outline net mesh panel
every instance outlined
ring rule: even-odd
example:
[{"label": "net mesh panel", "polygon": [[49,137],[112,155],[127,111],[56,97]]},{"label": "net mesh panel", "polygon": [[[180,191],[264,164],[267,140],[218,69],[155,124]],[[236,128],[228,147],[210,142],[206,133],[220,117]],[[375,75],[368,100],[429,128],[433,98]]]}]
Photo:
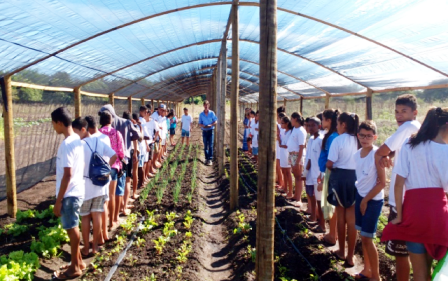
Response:
[{"label": "net mesh panel", "polygon": [[128,101],[126,100],[119,99],[115,99],[114,104],[114,108],[117,115],[121,117],[123,116],[123,112],[128,111]]},{"label": "net mesh panel", "polygon": [[[48,175],[55,173],[56,157],[59,144],[63,140],[63,136],[57,135],[53,128],[51,120],[51,112],[57,108],[65,105],[73,115],[74,111],[74,100],[73,93],[50,92],[37,90],[13,88],[13,99],[15,159],[16,173],[17,192],[22,191],[36,184]],[[6,190],[5,161],[0,161],[0,198],[6,198]],[[0,143],[0,159],[5,159],[5,149],[4,136],[2,132]]]}]

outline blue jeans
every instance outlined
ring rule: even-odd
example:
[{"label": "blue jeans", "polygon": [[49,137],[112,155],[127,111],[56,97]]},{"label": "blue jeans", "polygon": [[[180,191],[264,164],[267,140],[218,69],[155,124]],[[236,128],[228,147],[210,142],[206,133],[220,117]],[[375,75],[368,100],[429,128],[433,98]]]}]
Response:
[{"label": "blue jeans", "polygon": [[360,232],[361,236],[369,238],[375,238],[378,224],[379,217],[380,217],[384,201],[384,200],[373,200],[368,201],[366,211],[363,217],[360,209],[360,205],[363,198],[358,192],[356,192],[355,213],[355,228]]},{"label": "blue jeans", "polygon": [[206,130],[202,131],[202,133],[203,138],[204,148],[205,159],[208,160],[212,160],[213,156],[213,150],[214,134],[214,130],[209,130],[205,131]]},{"label": "blue jeans", "polygon": [[66,197],[62,199],[61,214],[61,220],[62,228],[66,230],[73,229],[74,227],[78,227],[79,223],[79,219],[80,209],[83,203],[83,199],[82,198],[74,197]]}]

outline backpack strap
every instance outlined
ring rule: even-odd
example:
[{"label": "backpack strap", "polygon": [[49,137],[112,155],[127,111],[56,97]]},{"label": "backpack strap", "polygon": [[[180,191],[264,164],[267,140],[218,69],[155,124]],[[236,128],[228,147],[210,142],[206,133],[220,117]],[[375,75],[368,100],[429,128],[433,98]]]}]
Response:
[{"label": "backpack strap", "polygon": [[93,154],[93,151],[87,141],[84,141],[87,145]]}]

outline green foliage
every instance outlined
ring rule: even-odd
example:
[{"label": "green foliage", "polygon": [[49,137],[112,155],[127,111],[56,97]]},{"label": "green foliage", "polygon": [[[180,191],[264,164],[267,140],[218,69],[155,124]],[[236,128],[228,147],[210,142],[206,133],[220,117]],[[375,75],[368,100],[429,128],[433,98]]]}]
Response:
[{"label": "green foliage", "polygon": [[61,243],[67,243],[70,241],[66,231],[62,227],[60,224],[50,228],[42,226],[41,225],[39,233],[39,241],[33,241],[31,245],[31,250],[36,253],[48,259],[57,255],[57,251],[60,247]]},{"label": "green foliage", "polygon": [[13,90],[13,96],[17,96],[17,98],[21,101],[40,102],[42,101],[43,93],[43,91],[38,89],[26,88],[21,88]]},{"label": "green foliage", "polygon": [[8,235],[12,235],[12,236],[16,237],[28,231],[28,227],[27,225],[23,225],[12,223],[10,224],[5,225],[4,229]]},{"label": "green foliage", "polygon": [[0,257],[0,280],[33,280],[35,271],[40,267],[38,256],[34,253],[26,253],[25,255],[23,251],[15,251],[8,254],[8,256],[4,255]]}]

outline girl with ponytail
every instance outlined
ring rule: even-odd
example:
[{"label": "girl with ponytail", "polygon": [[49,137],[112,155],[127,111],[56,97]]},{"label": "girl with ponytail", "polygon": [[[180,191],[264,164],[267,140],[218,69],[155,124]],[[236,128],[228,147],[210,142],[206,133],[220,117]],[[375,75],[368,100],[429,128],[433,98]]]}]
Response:
[{"label": "girl with ponytail", "polygon": [[281,127],[285,132],[280,136],[279,143],[280,150],[279,151],[279,157],[280,165],[283,176],[284,183],[284,187],[283,191],[287,192],[287,198],[292,200],[293,194],[292,179],[291,170],[291,166],[288,160],[289,155],[288,148],[288,141],[291,135],[292,129],[293,128],[290,119],[286,116],[281,118]]},{"label": "girl with ponytail", "polygon": [[388,224],[384,230],[382,237],[382,241],[397,240],[405,241],[413,268],[413,276],[415,281],[431,280],[431,264],[433,259],[440,260],[446,255],[448,247],[448,207],[446,194],[448,190],[448,108],[432,108],[428,112],[424,121],[418,132],[409,139],[401,148],[394,170],[396,174],[394,193],[396,198],[402,198],[405,191],[404,202],[396,200],[397,217]]},{"label": "girl with ponytail", "polygon": [[[357,232],[355,226],[356,176],[356,163],[354,157],[360,146],[357,136],[359,121],[359,117],[354,113],[345,112],[339,115],[337,122],[337,129],[339,136],[335,138],[331,145],[326,166],[331,172],[328,184],[328,195],[327,199],[329,203],[336,207],[337,226],[339,250],[334,253],[341,259],[346,261],[345,267],[354,267],[354,254]],[[346,231],[348,238],[348,253],[346,257],[345,253]]]},{"label": "girl with ponytail", "polygon": [[287,144],[289,155],[288,159],[290,164],[292,168],[292,172],[294,176],[295,180],[295,189],[294,200],[299,202],[298,203],[297,207],[301,207],[302,203],[301,200],[301,196],[303,189],[303,184],[302,177],[304,162],[304,150],[306,142],[307,133],[304,127],[304,118],[298,112],[294,112],[291,116],[291,123],[293,127],[292,132]]},{"label": "girl with ponytail", "polygon": [[[320,171],[321,172],[318,178],[318,191],[322,192],[323,195],[328,194],[328,180],[332,171],[326,169],[326,165],[328,158],[328,154],[332,143],[334,139],[338,136],[337,129],[337,119],[340,113],[338,109],[326,109],[322,114],[322,129],[326,132],[322,141],[322,147],[318,162]],[[323,196],[321,201],[323,214],[324,213],[325,220],[329,220],[329,233],[323,237],[323,242],[330,245],[335,245],[337,240],[337,235],[336,228],[337,218],[336,216],[332,216],[334,207],[330,206],[327,206],[327,199]]]}]

